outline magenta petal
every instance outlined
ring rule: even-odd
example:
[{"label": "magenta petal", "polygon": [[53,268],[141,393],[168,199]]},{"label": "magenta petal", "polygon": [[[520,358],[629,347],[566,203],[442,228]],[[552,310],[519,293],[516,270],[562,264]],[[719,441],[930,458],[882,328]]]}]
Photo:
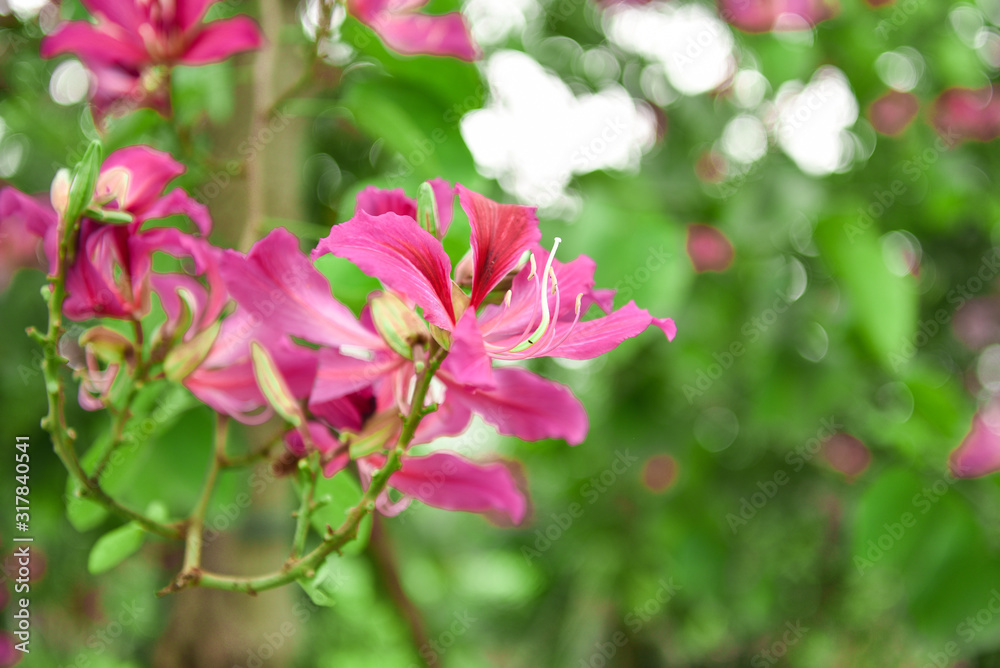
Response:
[{"label": "magenta petal", "polygon": [[449,56],[468,61],[476,60],[480,55],[479,50],[472,38],[461,14],[456,12],[439,15],[392,13],[380,14],[374,21],[366,21],[390,48],[400,53],[408,55],[426,55]]},{"label": "magenta petal", "polygon": [[452,265],[439,240],[418,225],[415,220],[392,213],[375,216],[359,210],[353,218],[332,228],[329,235],[321,240],[312,254],[313,260],[327,253],[350,260],[366,273],[381,280],[385,286],[409,298],[423,308],[425,319],[437,326],[451,330],[454,321],[450,275]]},{"label": "magenta petal", "polygon": [[379,216],[385,213],[394,213],[400,216],[407,217],[415,220],[417,215],[417,205],[415,200],[407,196],[401,188],[389,190],[378,188],[374,186],[367,186],[358,193],[356,199],[356,211],[363,211],[373,216]]},{"label": "magenta petal", "polygon": [[263,45],[263,38],[257,23],[248,17],[238,16],[233,18],[210,22],[198,31],[179,61],[186,65],[198,65],[217,62],[224,60],[234,53],[257,49]]},{"label": "magenta petal", "polygon": [[518,263],[523,253],[537,243],[541,236],[534,207],[497,203],[458,184],[459,202],[469,218],[471,226],[471,239],[474,267],[471,303],[473,308],[478,307],[489,293]]},{"label": "magenta petal", "polygon": [[430,506],[448,510],[482,513],[497,511],[507,516],[513,523],[518,524],[523,520],[527,507],[526,499],[510,469],[503,463],[478,464],[453,453],[438,451],[426,456],[416,457],[404,456],[401,469],[390,477],[389,485],[403,493],[417,499]]},{"label": "magenta petal", "polygon": [[176,14],[175,21],[178,26],[182,31],[186,31],[199,22],[205,14],[209,6],[213,4],[214,0],[175,0],[175,10]]},{"label": "magenta petal", "polygon": [[186,171],[185,166],[165,152],[143,145],[135,145],[116,150],[105,159],[101,169],[102,174],[117,167],[127,170],[130,174],[128,189],[120,208],[139,216],[155,203],[169,182]]},{"label": "magenta petal", "polygon": [[568,388],[523,369],[512,367],[494,369],[495,388],[488,390],[469,388],[451,383],[444,373],[439,377],[448,385],[446,401],[457,401],[468,407],[503,434],[515,436],[531,441],[549,438],[562,438],[572,446],[583,442],[588,430],[588,418],[582,405]]},{"label": "magenta petal", "polygon": [[234,251],[225,251],[220,262],[220,272],[233,298],[259,322],[276,322],[288,334],[311,342],[331,346],[352,345],[378,350],[384,346],[377,335],[365,329],[349,309],[334,299],[327,281],[313,266],[300,250],[297,238],[284,228],[277,228],[255,244],[246,257]]},{"label": "magenta petal", "polygon": [[124,37],[120,38],[107,33],[99,27],[83,21],[75,21],[62,24],[56,31],[42,40],[40,50],[42,58],[50,58],[63,53],[73,53],[86,62],[113,63],[124,63],[139,67],[150,62],[149,55],[140,43],[128,41]]},{"label": "magenta petal", "polygon": [[734,258],[734,248],[726,236],[718,229],[708,225],[700,224],[690,224],[687,229],[686,251],[696,272],[722,272],[728,269]]},{"label": "magenta petal", "polygon": [[[653,319],[646,310],[638,308],[633,300],[621,308],[608,315],[591,320],[577,323],[566,340],[553,348],[541,351],[536,356],[542,355],[572,359],[590,359],[604,354],[614,349],[625,340],[638,335],[651,325],[655,325],[663,330],[669,340],[677,333],[672,319]],[[560,336],[559,327],[570,327],[569,323],[561,323],[557,325],[556,338]]]},{"label": "magenta petal", "polygon": [[138,34],[139,25],[143,20],[138,9],[138,3],[131,0],[83,0],[83,4],[92,15],[99,19],[103,17],[132,33]]},{"label": "magenta petal", "polygon": [[475,312],[470,307],[465,313],[452,332],[452,345],[442,365],[443,369],[454,381],[463,385],[486,389],[492,388],[494,384],[491,361],[486,352],[482,334],[478,326]]},{"label": "magenta petal", "polygon": [[57,215],[50,205],[40,197],[32,197],[11,187],[0,190],[0,239],[20,237],[28,235],[45,240],[44,248],[50,267],[50,271],[54,271],[57,255]]},{"label": "magenta petal", "polygon": [[970,431],[959,446],[950,455],[949,462],[952,475],[961,478],[973,478],[983,476],[1000,471],[1000,409],[1000,403],[994,402],[982,409],[974,416]]},{"label": "magenta petal", "polygon": [[331,349],[322,349],[319,354],[319,363],[315,386],[312,393],[310,407],[343,397],[349,394],[370,386],[378,380],[385,377],[406,361],[394,352],[383,349],[377,352],[372,360],[360,359],[343,354]]},{"label": "magenta petal", "polygon": [[192,221],[202,235],[206,236],[211,232],[212,223],[208,209],[205,205],[198,202],[182,189],[177,188],[158,200],[138,217],[137,221],[153,220],[174,215],[184,215]]}]

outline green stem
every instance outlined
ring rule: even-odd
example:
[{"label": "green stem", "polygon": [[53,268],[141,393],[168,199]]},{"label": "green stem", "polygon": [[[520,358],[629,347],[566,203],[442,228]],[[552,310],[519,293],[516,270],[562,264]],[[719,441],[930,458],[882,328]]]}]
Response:
[{"label": "green stem", "polygon": [[135,522],[148,531],[172,539],[179,539],[183,536],[178,528],[157,522],[137,512],[123,506],[108,495],[100,486],[96,478],[88,475],[81,465],[74,448],[75,432],[67,426],[65,418],[65,397],[59,371],[67,361],[58,352],[59,342],[64,332],[62,318],[62,307],[67,296],[65,278],[70,262],[70,249],[75,247],[79,220],[64,223],[73,227],[60,236],[55,274],[49,277],[48,314],[48,327],[44,336],[32,331],[32,336],[42,344],[43,354],[41,365],[46,388],[48,411],[41,426],[48,431],[52,438],[54,450],[68,471],[80,484],[80,496],[90,499],[128,520]]},{"label": "green stem", "polygon": [[189,581],[197,581],[200,573],[203,539],[203,531],[204,519],[225,454],[229,420],[226,415],[217,414],[217,421],[214,450],[201,494],[186,524],[186,538],[184,564],[178,580]]},{"label": "green stem", "polygon": [[250,452],[237,455],[224,455],[221,460],[220,465],[223,468],[236,468],[251,465],[261,460],[265,460],[269,458],[273,450],[282,443],[280,435],[277,439],[272,439],[264,446]]},{"label": "green stem", "polygon": [[310,516],[314,508],[314,498],[318,472],[317,468],[319,464],[314,456],[310,455],[307,459],[301,461],[307,462],[306,477],[306,489],[299,508],[296,514],[296,525],[292,549],[289,560],[293,562],[299,558],[304,551],[310,525]]},{"label": "green stem", "polygon": [[[340,549],[356,537],[359,525],[366,516],[374,511],[377,498],[385,488],[391,475],[401,467],[401,456],[411,442],[425,412],[423,407],[433,376],[443,361],[445,350],[432,354],[425,370],[420,375],[414,392],[409,414],[405,418],[399,438],[394,448],[390,451],[384,464],[374,475],[368,488],[357,505],[350,509],[344,522],[335,530],[329,532],[320,545],[301,558],[288,561],[280,570],[260,576],[231,576],[202,571],[196,584],[202,587],[252,594],[284,585],[304,577],[311,577],[330,554]],[[177,580],[159,593],[160,595],[177,591],[192,583]]]}]

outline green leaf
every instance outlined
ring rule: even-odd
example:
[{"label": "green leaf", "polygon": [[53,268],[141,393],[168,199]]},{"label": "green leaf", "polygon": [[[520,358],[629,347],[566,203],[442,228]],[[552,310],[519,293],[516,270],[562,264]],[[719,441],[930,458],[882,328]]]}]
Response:
[{"label": "green leaf", "polygon": [[102,158],[102,146],[100,141],[94,139],[88,147],[81,161],[74,167],[70,186],[66,216],[68,220],[75,221],[85,210],[93,197],[99,174]]},{"label": "green leaf", "polygon": [[66,496],[66,515],[71,525],[79,532],[86,532],[99,526],[108,516],[108,511],[102,506],[97,503],[71,493]]},{"label": "green leaf", "polygon": [[88,570],[93,574],[98,574],[109,570],[140,549],[146,539],[146,532],[138,525],[132,522],[111,531],[98,539],[91,551],[88,560]]},{"label": "green leaf", "polygon": [[911,276],[897,276],[890,271],[883,259],[881,244],[872,229],[857,220],[832,220],[821,223],[817,230],[817,240],[833,275],[839,279],[853,306],[856,324],[874,356],[888,369],[895,371],[906,362],[916,325],[918,300],[916,286]]},{"label": "green leaf", "polygon": [[327,607],[334,607],[338,601],[336,595],[343,583],[345,575],[340,568],[340,561],[333,557],[328,557],[316,571],[312,578],[300,578],[298,583],[316,605]]}]

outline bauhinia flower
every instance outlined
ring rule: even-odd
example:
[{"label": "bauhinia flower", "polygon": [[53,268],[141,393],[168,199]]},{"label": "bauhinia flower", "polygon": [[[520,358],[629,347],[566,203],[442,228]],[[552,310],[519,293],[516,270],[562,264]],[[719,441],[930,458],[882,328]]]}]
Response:
[{"label": "bauhinia flower", "polygon": [[151,107],[165,114],[169,113],[169,68],[175,65],[198,65],[222,61],[236,53],[259,48],[262,43],[261,31],[252,19],[242,16],[206,23],[202,19],[213,0],[84,0],[84,5],[97,20],[96,24],[83,21],[64,22],[41,43],[41,56],[48,58],[67,53],[75,54],[94,73],[95,85],[91,95],[96,117],[101,118],[110,113],[122,113],[140,107]]},{"label": "bauhinia flower", "polygon": [[346,5],[349,13],[376,32],[388,47],[402,54],[450,56],[471,62],[480,57],[480,52],[470,33],[460,12],[452,12],[441,15],[428,15],[418,11],[429,0],[347,0]]}]

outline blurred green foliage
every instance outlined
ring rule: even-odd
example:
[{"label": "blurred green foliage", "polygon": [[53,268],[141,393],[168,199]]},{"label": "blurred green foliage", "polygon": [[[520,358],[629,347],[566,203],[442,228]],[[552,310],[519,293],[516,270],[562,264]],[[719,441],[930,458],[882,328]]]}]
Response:
[{"label": "blurred green foliage", "polygon": [[[571,450],[560,442],[518,443],[476,427],[454,445],[472,456],[497,450],[524,463],[534,514],[520,529],[497,528],[478,517],[415,506],[386,523],[404,587],[421,613],[434,646],[415,649],[368,552],[331,560],[331,608],[302,607],[291,666],[410,666],[435,654],[445,666],[943,666],[960,657],[985,666],[1000,662],[1000,625],[990,606],[1000,588],[1000,489],[995,478],[955,482],[947,475],[947,455],[967,431],[976,401],[965,386],[976,359],[945,327],[912,355],[906,350],[920,324],[940,309],[955,315],[949,292],[972,278],[997,241],[999,155],[994,144],[966,144],[940,151],[925,112],[900,138],[877,137],[861,119],[875,150],[845,173],[810,178],[775,147],[745,175],[719,186],[699,180],[694,165],[739,110],[725,94],[681,97],[662,111],[666,131],[635,173],[590,173],[574,180],[583,205],[573,220],[542,220],[547,242],[560,235],[566,258],[583,252],[596,260],[598,285],[625,287],[641,306],[676,319],[680,334],[669,346],[649,333],[590,363],[536,362],[537,371],[571,386],[589,410],[592,430],[585,444]],[[38,427],[45,401],[36,351],[22,330],[44,320],[40,272],[20,272],[0,298],[0,397],[3,444],[28,434],[32,443],[32,524],[48,569],[33,590],[37,650],[24,665],[150,666],[177,599],[155,597],[177,557],[161,540],[135,541],[135,531],[67,492],[65,474]],[[318,238],[328,225],[348,218],[356,191],[368,184],[405,188],[412,195],[422,180],[439,175],[502,199],[500,187],[480,176],[459,131],[458,119],[490,97],[479,67],[445,59],[395,57],[349,18],[340,37],[357,48],[357,63],[338,72],[340,85],[290,107],[308,121],[300,197],[308,219],[288,223],[300,236]],[[791,78],[806,81],[824,63],[843,70],[862,109],[887,90],[874,68],[879,54],[905,45],[920,51],[927,68],[914,92],[926,104],[948,85],[981,85],[993,75],[948,25],[949,3],[922,2],[892,31],[879,30],[901,5],[874,10],[858,0],[844,0],[839,17],[818,26],[808,42],[736,33],[740,57],[756,63],[774,90]],[[8,46],[0,70],[1,153],[15,140],[27,153],[9,182],[27,192],[45,192],[57,167],[72,162],[95,132],[84,105],[59,106],[46,93],[55,63],[38,59],[39,22],[5,19],[0,36]],[[185,396],[148,396],[147,407],[174,406],[141,433],[135,455],[109,474],[108,487],[136,508],[159,502],[177,518],[194,502],[211,450],[211,414]],[[105,148],[145,142],[175,154],[191,166],[179,183],[193,188],[205,182],[216,154],[212,136],[234,117],[243,63],[176,71],[173,92],[179,135],[171,123],[144,109],[109,125]],[[565,35],[586,50],[606,43],[595,4],[550,3],[546,20],[503,46],[527,51],[579,91],[600,88],[545,39]],[[712,223],[733,241],[737,261],[724,273],[696,274],[684,252],[686,224]],[[868,446],[872,464],[854,478],[826,464],[818,445],[832,431],[847,431]],[[884,235],[897,229],[913,234],[923,251],[919,275],[897,276],[884,262]],[[341,299],[357,309],[375,283],[343,262],[326,258],[319,264]],[[243,474],[224,474],[210,519],[259,482]],[[69,420],[96,450],[107,436],[108,418],[72,409]],[[292,531],[286,514],[276,528],[246,512],[231,521],[244,538]],[[863,211],[900,178],[906,192],[855,236]],[[640,61],[615,49],[622,86],[641,99]],[[643,467],[664,454],[675,464],[665,491],[646,485]],[[806,287],[781,313],[768,312],[797,280]],[[143,610],[112,639],[115,620],[136,601]],[[259,648],[253,645],[233,649],[245,663]],[[10,481],[13,456],[3,456],[0,473]],[[458,219],[451,239],[463,239],[469,224]],[[83,16],[77,3],[64,2],[63,15]],[[667,257],[654,271],[646,267],[652,253]],[[131,549],[141,555],[98,575],[107,570]],[[434,147],[418,164],[406,157]]]}]

